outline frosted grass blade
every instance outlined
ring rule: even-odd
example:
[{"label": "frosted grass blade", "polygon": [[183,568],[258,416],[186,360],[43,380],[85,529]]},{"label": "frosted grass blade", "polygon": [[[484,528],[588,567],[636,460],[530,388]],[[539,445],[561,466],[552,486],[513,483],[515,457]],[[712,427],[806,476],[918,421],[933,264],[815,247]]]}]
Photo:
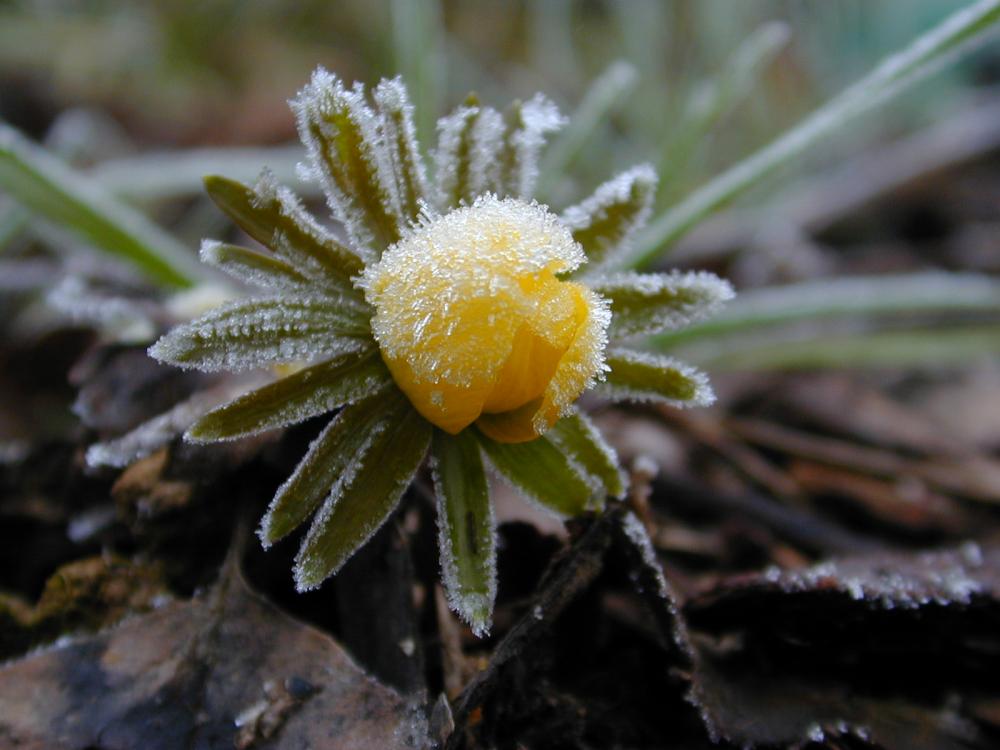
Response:
[{"label": "frosted grass blade", "polygon": [[650,342],[656,349],[668,349],[684,343],[748,332],[781,324],[830,318],[869,319],[874,316],[906,313],[979,312],[1000,312],[1000,282],[988,276],[973,273],[922,272],[909,274],[827,279],[743,291],[710,319],[680,330],[655,336]]},{"label": "frosted grass blade", "polygon": [[947,326],[916,329],[841,333],[824,331],[821,336],[811,335],[807,338],[782,339],[772,335],[766,338],[744,335],[697,342],[683,348],[683,355],[699,364],[717,371],[757,371],[832,368],[950,368],[1000,360],[1000,325],[994,324]]},{"label": "frosted grass blade", "polygon": [[680,124],[664,143],[657,170],[664,177],[664,183],[673,183],[684,174],[684,168],[700,143],[719,122],[753,91],[760,75],[786,45],[790,35],[790,28],[784,22],[772,21],[760,26],[751,33],[728,59],[722,71],[714,78],[696,87],[687,102]]},{"label": "frosted grass blade", "polygon": [[445,90],[448,70],[446,64],[446,34],[440,0],[391,0],[391,15],[395,68],[409,87],[416,106],[416,128],[419,143],[430,144],[434,138],[436,113],[443,111],[443,94]]},{"label": "frosted grass blade", "polygon": [[28,210],[56,226],[68,231],[91,246],[127,261],[157,283],[168,286],[189,287],[206,277],[205,270],[182,244],[141,214],[109,194],[100,183],[75,171],[7,125],[0,123],[0,188]]},{"label": "frosted grass blade", "polygon": [[488,634],[496,592],[496,524],[478,442],[470,429],[453,436],[435,429],[432,445],[432,451],[442,574],[446,596],[451,607],[470,625],[478,637]]},{"label": "frosted grass blade", "polygon": [[409,222],[417,221],[420,213],[421,203],[429,200],[427,179],[423,159],[419,149],[414,121],[414,109],[409,100],[408,93],[401,77],[381,81],[372,93],[379,116],[381,129],[391,156],[403,220]]},{"label": "frosted grass blade", "polygon": [[653,260],[705,218],[727,204],[818,141],[832,135],[854,118],[900,94],[961,55],[980,46],[995,34],[1000,15],[1000,0],[982,0],[960,10],[901,51],[888,57],[869,74],[821,107],[795,127],[709,182],[653,221],[640,240],[631,258],[632,265],[640,266]]},{"label": "frosted grass blade", "polygon": [[296,587],[301,591],[315,588],[342,566],[344,562],[378,530],[395,508],[427,453],[431,438],[432,427],[407,403],[393,411],[385,429],[377,434],[361,453],[354,456],[337,481],[323,505],[317,513],[297,555],[294,571]]},{"label": "frosted grass blade", "polygon": [[197,442],[207,442],[236,439],[271,429],[297,423],[328,412],[387,388],[392,382],[391,377],[374,348],[357,352],[349,352],[304,369],[244,395],[202,416],[188,431],[185,438]]}]

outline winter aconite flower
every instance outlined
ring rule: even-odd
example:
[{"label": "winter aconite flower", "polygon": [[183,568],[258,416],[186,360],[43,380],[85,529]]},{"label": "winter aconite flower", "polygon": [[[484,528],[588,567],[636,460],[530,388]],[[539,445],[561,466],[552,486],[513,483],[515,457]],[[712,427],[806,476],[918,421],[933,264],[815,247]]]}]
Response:
[{"label": "winter aconite flower", "polygon": [[703,374],[663,356],[630,349],[622,342],[682,325],[713,310],[732,294],[729,285],[708,273],[641,274],[611,271],[619,254],[647,218],[656,182],[652,169],[642,166],[627,171],[559,215],[530,200],[544,138],[564,122],[553,105],[541,95],[501,113],[470,100],[440,121],[433,182],[426,177],[405,88],[398,79],[379,83],[369,100],[360,84],[350,89],[322,69],[292,103],[309,156],[308,174],[320,182],[346,239],[341,240],[306,213],[292,193],[266,173],[252,188],[217,176],[205,181],[210,195],[265,251],[206,241],[201,257],[264,294],[225,304],[163,336],[149,351],[161,361],[206,371],[233,371],[291,365],[289,373],[201,416],[186,433],[193,442],[233,439],[336,411],[274,498],[258,533],[267,547],[313,517],[297,557],[294,576],[300,590],[316,587],[339,567],[390,515],[428,454],[437,496],[443,578],[451,605],[479,634],[488,629],[495,592],[495,525],[484,468],[485,462],[529,498],[563,516],[601,509],[606,497],[621,497],[626,484],[614,453],[573,402],[591,385],[612,398],[653,399],[677,406],[708,403],[713,397]]}]

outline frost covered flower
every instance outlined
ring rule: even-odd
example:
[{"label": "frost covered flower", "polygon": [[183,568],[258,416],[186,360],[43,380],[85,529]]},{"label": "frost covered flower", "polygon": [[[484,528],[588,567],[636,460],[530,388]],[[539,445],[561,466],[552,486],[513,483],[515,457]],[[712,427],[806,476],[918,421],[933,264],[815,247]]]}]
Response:
[{"label": "frost covered flower", "polygon": [[442,572],[450,604],[480,635],[488,629],[495,593],[495,524],[484,467],[486,463],[528,498],[564,517],[602,508],[606,497],[622,497],[626,482],[613,451],[573,403],[590,386],[613,398],[655,400],[678,406],[710,403],[712,393],[702,373],[666,357],[629,348],[622,342],[682,325],[707,314],[733,294],[728,284],[708,273],[642,274],[610,270],[649,214],[656,180],[649,166],[635,167],[598,188],[591,197],[557,215],[531,199],[544,138],[564,123],[554,105],[540,95],[501,113],[472,99],[439,121],[434,180],[428,180],[415,137],[411,107],[401,80],[381,81],[369,99],[360,83],[350,89],[321,68],[292,103],[309,156],[308,175],[320,182],[346,238],[343,242],[306,213],[293,194],[266,173],[251,187],[217,176],[205,180],[209,194],[265,251],[205,241],[202,259],[266,294],[231,302],[169,332],[149,350],[153,357],[178,366],[206,371],[236,371],[292,364],[291,373],[208,412],[192,423],[185,436],[195,442],[235,439],[337,410],[270,504],[258,534],[267,547],[313,517],[297,556],[294,574],[298,589],[312,589],[337,570],[388,518],[428,454],[437,498]]}]

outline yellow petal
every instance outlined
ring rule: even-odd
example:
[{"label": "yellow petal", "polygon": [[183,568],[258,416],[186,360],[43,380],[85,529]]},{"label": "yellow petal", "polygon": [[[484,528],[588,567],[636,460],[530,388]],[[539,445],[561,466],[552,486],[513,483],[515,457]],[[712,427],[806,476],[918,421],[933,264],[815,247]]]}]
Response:
[{"label": "yellow petal", "polygon": [[[564,226],[542,206],[485,195],[473,204],[424,223],[384,253],[380,262],[368,268],[359,283],[376,312],[371,323],[383,357],[399,386],[425,418],[448,432],[456,433],[484,415],[508,415],[502,420],[483,417],[487,422],[508,424],[506,441],[532,438],[547,421],[538,417],[539,407],[556,414],[570,404],[603,367],[607,307],[602,298],[577,283],[561,281],[556,275],[573,270],[583,261],[582,251]],[[587,323],[603,320],[603,328]],[[581,336],[594,339],[581,345]]]}]

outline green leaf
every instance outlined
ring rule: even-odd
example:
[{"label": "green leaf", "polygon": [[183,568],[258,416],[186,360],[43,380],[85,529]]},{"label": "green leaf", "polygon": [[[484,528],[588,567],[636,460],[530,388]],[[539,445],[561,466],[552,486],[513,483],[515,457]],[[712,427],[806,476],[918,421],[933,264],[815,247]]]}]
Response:
[{"label": "green leaf", "polygon": [[403,403],[386,421],[386,428],[376,433],[372,439],[348,464],[315,517],[298,553],[294,570],[296,586],[300,591],[316,588],[329,576],[335,573],[351,555],[373,535],[395,508],[425,456],[431,439],[432,427],[407,403]]},{"label": "green leaf", "polygon": [[439,136],[435,159],[438,199],[442,207],[453,208],[464,202],[471,203],[474,199],[497,185],[500,166],[499,158],[504,132],[503,118],[496,110],[480,105],[475,95],[470,93],[464,104],[438,122]]},{"label": "green leaf", "polygon": [[410,103],[406,87],[400,77],[381,81],[372,93],[379,116],[381,129],[391,156],[403,220],[407,222],[414,222],[419,218],[422,202],[428,202],[428,188],[423,159],[420,152],[416,135],[413,107]]},{"label": "green leaf", "polygon": [[298,272],[318,281],[325,281],[341,294],[360,296],[350,280],[364,269],[364,265],[358,256],[332,238],[301,206],[288,188],[279,187],[269,172],[264,172],[253,188],[221,176],[205,177],[205,187],[209,195],[227,215],[254,239],[270,249]]},{"label": "green leaf", "polygon": [[714,395],[705,375],[694,368],[671,358],[648,353],[617,349],[607,351],[607,363],[611,369],[605,382],[596,389],[614,399],[661,402],[673,406],[705,406],[714,402]]},{"label": "green leaf", "polygon": [[189,440],[200,442],[235,439],[306,420],[384,389],[393,382],[375,347],[366,350],[344,353],[329,360],[307,368],[243,395],[203,416],[190,428],[185,436]]},{"label": "green leaf", "polygon": [[449,605],[470,625],[478,637],[488,634],[496,592],[496,525],[478,443],[472,430],[465,430],[454,436],[435,429],[432,447],[439,533],[439,545],[444,586]]},{"label": "green leaf", "polygon": [[308,361],[366,348],[371,342],[367,311],[331,298],[244,299],[222,305],[193,321],[176,327],[159,339],[149,350],[150,355],[161,361],[181,367],[210,371],[236,371],[264,365]]},{"label": "green leaf", "polygon": [[582,269],[584,273],[605,264],[624,251],[634,233],[644,225],[651,210],[657,182],[656,172],[648,165],[640,165],[625,172],[598,187],[594,193],[581,203],[566,209],[561,216],[563,222],[571,231],[575,240],[580,243],[588,259],[587,265]]},{"label": "green leaf", "polygon": [[358,247],[366,249],[377,258],[385,248],[400,239],[401,219],[399,201],[390,157],[379,134],[377,117],[366,102],[363,87],[359,84],[349,91],[336,76],[321,68],[314,73],[310,83],[292,103],[302,140],[307,146],[314,169],[323,182],[332,209]]},{"label": "green leaf", "polygon": [[620,500],[624,496],[627,485],[627,479],[619,464],[618,457],[614,450],[604,439],[596,427],[587,416],[575,408],[572,413],[557,422],[546,436],[554,442],[572,462],[584,472],[599,481],[608,495]]},{"label": "green leaf", "polygon": [[724,172],[658,217],[648,228],[631,259],[633,265],[640,266],[653,260],[700,222],[757,184],[780,167],[809,149],[813,145],[843,130],[851,120],[908,90],[943,66],[991,39],[1000,18],[1000,0],[982,0],[961,9],[899,52],[884,59],[873,71],[819,108],[797,125],[761,149]]},{"label": "green leaf", "polygon": [[394,59],[393,70],[398,71],[413,93],[413,99],[416,103],[417,132],[419,141],[426,144],[432,142],[437,114],[444,110],[443,97],[448,76],[447,62],[446,35],[441,0],[422,0],[418,3],[411,0],[392,0],[390,7],[392,27],[392,52]]},{"label": "green leaf", "polygon": [[0,123],[0,187],[25,208],[61,229],[65,229],[89,245],[128,261],[156,283],[187,288],[205,277],[205,272],[192,253],[176,240],[142,215],[113,197],[97,182],[75,171],[7,125]]},{"label": "green leaf", "polygon": [[349,467],[356,468],[355,459],[368,451],[373,441],[388,428],[402,402],[401,394],[392,393],[373,396],[345,407],[334,417],[314,441],[291,475],[277,491],[262,521],[258,534],[265,548],[287,535],[304,522],[331,490],[335,482],[347,472]]},{"label": "green leaf", "polygon": [[201,260],[205,263],[224,271],[232,277],[246,284],[264,288],[320,292],[312,282],[288,263],[276,257],[239,246],[204,239],[200,252]]},{"label": "green leaf", "polygon": [[675,272],[659,274],[642,274],[627,272],[597,279],[589,284],[595,291],[610,300],[612,314],[609,335],[612,339],[652,334],[684,327],[693,322],[713,315],[734,293],[729,283],[708,272]]},{"label": "green leaf", "polygon": [[561,517],[571,517],[602,508],[604,499],[602,491],[545,435],[529,442],[515,443],[502,443],[494,441],[477,430],[477,436],[494,469],[525,497],[538,503],[544,508]]},{"label": "green leaf", "polygon": [[513,118],[509,123],[496,152],[496,160],[498,164],[497,177],[501,180],[500,189],[507,194],[526,200],[536,196],[536,186],[541,173],[540,156],[549,135],[560,130],[567,122],[553,102],[539,92],[526,102],[517,104],[513,111]]}]

